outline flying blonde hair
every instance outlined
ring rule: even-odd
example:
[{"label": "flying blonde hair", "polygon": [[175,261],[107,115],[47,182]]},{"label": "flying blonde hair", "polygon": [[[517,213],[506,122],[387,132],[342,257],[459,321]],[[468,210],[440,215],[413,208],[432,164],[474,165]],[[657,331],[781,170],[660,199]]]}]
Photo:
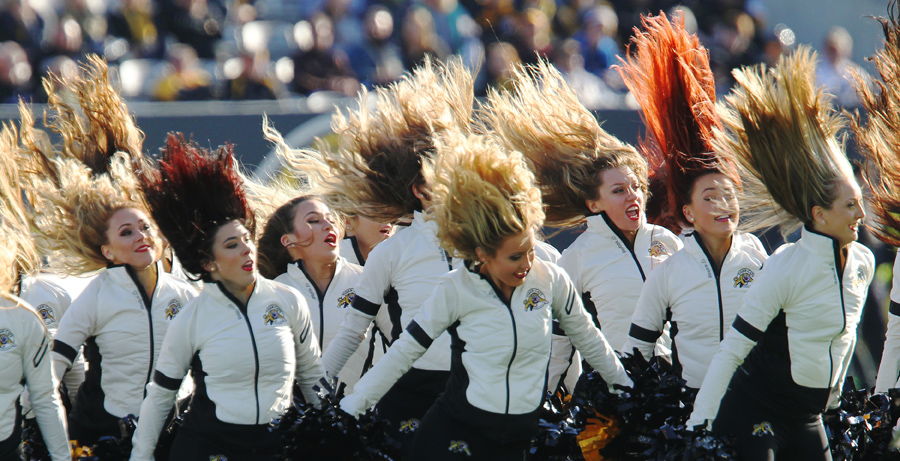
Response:
[{"label": "flying blonde hair", "polygon": [[457,134],[447,137],[438,143],[438,154],[434,167],[426,170],[426,176],[432,186],[434,205],[429,211],[428,218],[438,222],[438,237],[442,246],[454,257],[477,262],[476,249],[480,247],[492,256],[502,244],[504,238],[541,227],[544,216],[541,201],[541,193],[535,182],[534,176],[520,153],[509,151],[482,136]]},{"label": "flying blonde hair", "polygon": [[883,81],[876,81],[877,90],[871,87],[869,79],[859,74],[853,75],[860,101],[869,116],[864,123],[858,113],[851,117],[851,126],[867,166],[863,169],[865,181],[869,184],[872,193],[867,202],[874,213],[874,225],[869,226],[875,236],[891,246],[900,246],[900,150],[900,26],[893,5],[888,18],[880,17],[876,19],[882,24],[885,41],[884,47],[871,58]]},{"label": "flying blonde hair", "polygon": [[602,129],[593,114],[579,102],[578,96],[553,66],[542,61],[535,67],[518,66],[514,72],[513,88],[508,91],[489,90],[486,104],[479,108],[476,130],[481,133],[493,135],[506,150],[521,152],[528,161],[536,176],[543,195],[547,225],[562,228],[576,227],[582,224],[590,213],[585,201],[598,198],[601,172],[609,168],[629,167],[638,178],[646,195],[648,184],[647,163],[632,146],[620,141]]},{"label": "flying blonde hair", "polygon": [[18,138],[16,130],[12,124],[4,123],[0,132],[0,233],[5,241],[0,246],[0,293],[5,294],[17,292],[16,286],[21,277],[33,273],[39,266],[39,257],[30,233],[30,214],[23,200],[19,177],[18,158]]},{"label": "flying blonde hair", "polygon": [[741,227],[748,232],[778,226],[785,237],[801,225],[813,223],[812,206],[830,209],[836,197],[839,185],[842,181],[853,181],[853,172],[837,138],[838,133],[845,125],[845,120],[830,106],[831,96],[815,85],[816,54],[808,46],[801,46],[790,56],[782,56],[775,68],[767,69],[764,65],[738,70],[733,73],[737,83],[734,92],[726,98],[727,106],[720,106],[720,115],[726,130],[716,130],[714,146],[721,155],[734,156],[743,184],[741,207],[743,217]]},{"label": "flying blonde hair", "polygon": [[[331,126],[338,137],[338,145],[334,148],[323,142],[318,143],[318,150],[284,150],[283,160],[286,166],[307,176],[315,193],[325,198],[330,208],[345,215],[360,215],[378,222],[392,222],[422,209],[422,205],[411,189],[413,185],[423,185],[422,168],[434,154],[433,136],[451,130],[468,132],[473,104],[473,76],[458,58],[442,64],[427,59],[423,65],[390,86],[374,90],[374,101],[370,101],[371,94],[363,89],[359,98],[359,108],[345,114],[341,111],[335,112]],[[370,102],[374,102],[374,110],[369,110]]]},{"label": "flying blonde hair", "polygon": [[626,60],[620,59],[621,65],[615,66],[641,107],[643,119],[649,135],[638,146],[650,165],[651,189],[656,193],[653,198],[656,203],[647,205],[648,221],[667,227],[678,235],[683,226],[691,227],[683,213],[683,206],[689,203],[694,180],[708,173],[723,173],[739,186],[739,180],[734,165],[714,153],[712,143],[713,131],[723,127],[715,111],[715,79],[709,63],[709,53],[700,43],[696,34],[691,34],[684,29],[684,14],[676,14],[671,22],[663,13],[658,16],[640,16],[645,31],[635,30]]}]

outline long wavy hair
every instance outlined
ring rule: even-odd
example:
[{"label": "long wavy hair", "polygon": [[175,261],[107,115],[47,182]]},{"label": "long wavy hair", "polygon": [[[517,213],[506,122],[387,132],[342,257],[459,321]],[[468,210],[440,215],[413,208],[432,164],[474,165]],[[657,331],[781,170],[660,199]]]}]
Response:
[{"label": "long wavy hair", "polygon": [[16,129],[12,124],[4,123],[0,132],[0,234],[5,240],[0,251],[0,294],[17,293],[18,280],[23,276],[35,272],[40,263],[37,251],[30,234],[30,213],[24,201],[20,184],[17,153],[18,147],[18,138]]},{"label": "long wavy hair", "polygon": [[870,79],[858,74],[854,76],[860,102],[866,110],[868,117],[864,122],[858,113],[851,117],[851,127],[866,163],[862,173],[871,190],[868,204],[874,215],[873,224],[868,226],[875,236],[889,245],[900,246],[900,182],[900,24],[897,17],[897,2],[892,2],[888,17],[878,17],[884,36],[884,47],[871,58],[881,78],[876,88],[870,87]]},{"label": "long wavy hair", "polygon": [[431,184],[434,204],[427,217],[436,221],[438,225],[438,237],[443,247],[453,256],[477,262],[476,249],[480,247],[489,254],[493,255],[502,244],[504,238],[539,228],[544,218],[541,201],[541,193],[535,182],[534,175],[520,153],[509,151],[482,136],[457,134],[449,136],[438,143],[438,155],[433,169],[425,170]]},{"label": "long wavy hair", "polygon": [[738,85],[719,112],[725,129],[716,131],[714,143],[717,152],[734,157],[744,186],[741,196],[742,229],[750,231],[778,226],[785,237],[801,225],[813,223],[812,206],[830,209],[835,199],[841,182],[854,180],[852,169],[837,137],[840,130],[845,127],[846,121],[830,104],[832,97],[815,84],[816,53],[806,46],[801,46],[792,55],[780,58],[776,67],[769,69],[762,65],[733,72]]},{"label": "long wavy hair", "polygon": [[236,220],[245,226],[253,236],[255,229],[254,214],[247,199],[234,157],[232,146],[226,145],[212,151],[200,147],[194,142],[185,140],[182,134],[169,133],[161,157],[153,164],[145,164],[138,173],[139,181],[152,215],[157,224],[185,269],[197,278],[208,279],[208,273],[202,266],[213,259],[213,246],[215,235],[221,225]]},{"label": "long wavy hair", "polygon": [[422,210],[422,202],[413,194],[412,185],[424,185],[422,169],[434,155],[434,136],[449,130],[468,131],[473,104],[473,76],[458,58],[441,65],[426,59],[425,63],[399,81],[387,87],[376,89],[373,95],[364,90],[359,94],[358,109],[346,112],[339,111],[333,116],[332,127],[338,138],[337,146],[333,147],[324,142],[319,142],[316,150],[286,150],[281,153],[286,167],[307,176],[316,193],[324,198],[331,209],[345,215],[360,215],[379,222],[392,222]]},{"label": "long wavy hair", "polygon": [[647,163],[633,147],[617,139],[602,129],[593,114],[580,103],[577,94],[552,65],[542,61],[534,67],[516,67],[511,90],[489,90],[486,104],[479,107],[476,128],[478,132],[492,136],[506,151],[517,151],[524,155],[536,176],[542,192],[547,224],[559,228],[576,227],[584,223],[586,215],[591,214],[585,201],[598,199],[601,172],[610,168],[629,167],[638,178],[645,193],[649,193]]},{"label": "long wavy hair", "polygon": [[653,196],[657,204],[648,204],[648,221],[667,227],[678,235],[683,227],[691,227],[683,213],[684,205],[690,204],[694,182],[701,176],[715,172],[725,174],[739,187],[740,183],[735,166],[714,152],[712,142],[714,130],[723,128],[715,109],[715,81],[709,62],[709,53],[700,43],[698,37],[684,30],[684,17],[680,13],[670,21],[663,13],[658,16],[642,16],[641,21],[645,31],[636,30],[628,47],[627,60],[620,59],[620,65],[614,66],[642,108],[642,118],[648,131],[647,136],[639,144],[640,150],[650,164],[651,182],[658,181],[665,185],[665,193]]}]

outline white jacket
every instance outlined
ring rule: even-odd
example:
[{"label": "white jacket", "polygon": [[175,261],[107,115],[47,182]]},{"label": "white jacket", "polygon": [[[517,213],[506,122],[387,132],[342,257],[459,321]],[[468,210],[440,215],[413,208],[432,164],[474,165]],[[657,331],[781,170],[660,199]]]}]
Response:
[{"label": "white jacket", "polygon": [[587,229],[564,252],[558,264],[569,274],[576,289],[581,294],[587,311],[593,313],[597,322],[610,344],[617,350],[622,350],[627,339],[633,313],[647,275],[672,254],[683,247],[681,240],[667,229],[644,222],[638,230],[633,245],[603,212],[587,218]]},{"label": "white jacket", "polygon": [[70,461],[71,457],[68,441],[65,412],[52,378],[52,368],[49,353],[51,338],[40,318],[19,299],[0,295],[0,379],[0,441],[7,440],[13,433],[15,424],[19,423],[16,407],[24,388],[23,384],[28,386],[30,403],[46,445],[54,461]]},{"label": "white jacket", "polygon": [[[439,245],[437,237],[437,224],[433,221],[426,221],[422,212],[416,212],[410,226],[400,229],[390,238],[378,244],[370,253],[356,289],[356,296],[334,340],[330,342],[323,355],[322,362],[329,375],[334,376],[343,368],[349,358],[359,347],[383,303],[387,304],[392,323],[391,338],[397,338],[402,330],[413,318],[422,304],[429,296],[438,282],[439,277],[451,270],[453,261]],[[433,347],[416,362],[415,367],[420,369],[446,371],[450,366],[450,337],[446,334],[436,340]]]},{"label": "white jacket", "polygon": [[151,382],[147,387],[147,396],[141,407],[141,416],[133,438],[132,460],[151,460],[165,417],[171,408],[183,377],[191,370],[196,390],[182,424],[196,431],[213,432],[235,429],[235,425],[263,425],[282,415],[291,404],[293,380],[297,380],[307,402],[319,402],[313,388],[325,375],[319,363],[319,347],[305,298],[293,288],[259,276],[247,304],[243,304],[217,283],[206,283],[199,296],[186,306],[170,327]]},{"label": "white jacket", "polygon": [[71,366],[82,343],[88,367],[85,379],[77,396],[71,416],[73,424],[110,423],[129,414],[139,415],[144,388],[149,380],[169,324],[189,301],[196,296],[196,290],[185,282],[160,271],[156,287],[150,299],[145,299],[135,272],[128,266],[116,266],[103,270],[73,302],[61,320],[54,339],[53,358],[57,376]]},{"label": "white jacket", "polygon": [[900,375],[900,258],[895,257],[893,273],[892,287],[890,293],[890,304],[888,318],[888,324],[884,346],[883,354],[876,379],[875,392],[883,393],[892,388],[900,387],[898,379]]},{"label": "white jacket", "polygon": [[[355,297],[355,287],[360,278],[363,268],[358,265],[347,262],[342,256],[337,259],[334,277],[323,294],[306,273],[301,260],[288,265],[286,272],[278,276],[275,280],[298,290],[306,299],[315,333],[319,341],[320,350],[325,350],[338,333],[341,324]],[[353,386],[367,370],[366,363],[370,366],[382,355],[380,341],[369,341],[374,333],[370,328],[361,344],[337,375],[346,386],[345,393],[352,393]],[[390,328],[389,324],[380,324],[381,328]],[[382,306],[380,310],[386,311],[386,306]],[[380,323],[378,316],[375,323]]]},{"label": "white jacket", "polygon": [[667,321],[671,324],[672,355],[673,363],[687,382],[688,387],[699,388],[720,342],[730,328],[747,292],[762,268],[767,255],[760,241],[752,234],[735,233],[721,267],[716,271],[707,249],[695,232],[684,236],[684,248],[670,257],[648,276],[632,319],[632,323],[625,351],[632,351],[635,347],[647,358],[652,356],[657,341]]},{"label": "white jacket", "polygon": [[379,363],[357,383],[356,392],[342,400],[342,407],[351,414],[359,414],[378,401],[433,343],[435,339],[449,331],[452,338],[452,368],[446,390],[436,402],[457,418],[501,440],[527,435],[536,428],[538,413],[547,385],[547,370],[551,349],[551,322],[557,319],[587,359],[609,383],[632,384],[614,352],[584,310],[577,292],[564,272],[556,265],[536,259],[522,286],[515,288],[508,303],[488,278],[467,268],[459,268],[442,277],[439,284],[404,333]]},{"label": "white jacket", "polygon": [[[758,274],[747,294],[731,329],[726,335],[710,365],[697,397],[688,426],[701,424],[705,420],[713,422],[727,387],[738,392],[752,392],[765,405],[798,415],[814,415],[839,404],[839,397],[856,342],[856,331],[870,284],[874,274],[874,257],[866,247],[856,242],[849,245],[844,270],[840,268],[840,248],[833,238],[804,228],[798,242],[781,246],[768,260],[764,271]],[[734,372],[740,365],[741,373]]]}]

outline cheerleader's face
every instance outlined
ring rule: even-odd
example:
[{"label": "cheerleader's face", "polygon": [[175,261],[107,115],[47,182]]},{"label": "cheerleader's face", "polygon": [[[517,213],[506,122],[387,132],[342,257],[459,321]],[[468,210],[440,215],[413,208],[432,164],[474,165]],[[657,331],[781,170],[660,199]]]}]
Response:
[{"label": "cheerleader's face", "polygon": [[347,220],[347,236],[355,236],[361,246],[373,247],[379,243],[392,235],[393,228],[392,224],[380,223],[361,216],[355,216]]},{"label": "cheerleader's face", "polygon": [[510,236],[504,239],[501,245],[492,256],[480,248],[476,249],[477,256],[482,263],[480,272],[489,276],[495,285],[509,298],[514,288],[524,284],[524,279],[532,267],[535,255],[534,249],[535,241],[533,229],[523,233]]},{"label": "cheerleader's face", "polygon": [[837,239],[840,246],[843,247],[858,239],[858,229],[865,217],[865,213],[862,207],[862,195],[859,187],[855,180],[841,181],[838,185],[837,199],[832,203],[830,210],[815,205],[812,210],[814,219],[813,229]]},{"label": "cheerleader's face", "polygon": [[733,182],[726,175],[719,173],[711,173],[702,176],[695,180],[691,197],[691,203],[683,208],[685,216],[699,234],[703,236],[725,239],[729,238],[736,229],[739,217],[738,212],[738,203]]},{"label": "cheerleader's face", "polygon": [[220,226],[215,235],[213,245],[213,260],[205,264],[205,269],[209,272],[212,279],[221,282],[232,294],[239,295],[251,290],[257,275],[256,259],[257,255],[256,247],[248,230],[239,222],[234,220]]},{"label": "cheerleader's face", "polygon": [[153,224],[144,212],[134,208],[125,208],[114,213],[110,219],[106,235],[108,244],[101,246],[101,254],[113,264],[126,264],[137,269],[143,269],[154,263],[158,257],[159,243]]},{"label": "cheerleader's face", "polygon": [[599,198],[595,200],[587,200],[586,204],[592,212],[597,213],[604,211],[619,230],[634,233],[640,228],[644,214],[644,193],[638,178],[628,166],[618,168],[608,168],[600,173],[601,185],[599,189]]},{"label": "cheerleader's face", "polygon": [[333,215],[326,205],[319,200],[311,199],[299,203],[294,209],[293,225],[294,229],[292,233],[282,236],[282,243],[295,259],[301,259],[305,261],[332,262],[336,260],[339,254],[339,237],[335,228]]}]

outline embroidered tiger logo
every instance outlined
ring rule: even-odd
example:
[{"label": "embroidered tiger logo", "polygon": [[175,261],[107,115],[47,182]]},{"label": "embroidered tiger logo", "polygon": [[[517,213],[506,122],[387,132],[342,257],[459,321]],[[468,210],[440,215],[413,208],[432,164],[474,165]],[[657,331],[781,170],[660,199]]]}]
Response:
[{"label": "embroidered tiger logo", "polygon": [[285,323],[286,319],[283,312],[279,306],[273,304],[267,307],[265,312],[264,317],[265,324],[273,326],[277,325],[281,325]]},{"label": "embroidered tiger logo", "polygon": [[524,303],[525,311],[539,310],[546,306],[548,303],[544,294],[537,288],[533,288],[527,292],[526,297]]},{"label": "embroidered tiger logo", "polygon": [[338,308],[346,308],[350,306],[355,298],[355,292],[353,288],[348,288],[342,293],[338,299]]},{"label": "embroidered tiger logo", "polygon": [[451,453],[457,453],[464,454],[467,456],[472,456],[471,450],[469,448],[467,442],[459,440],[451,440],[450,445],[448,449]]},{"label": "embroidered tiger logo", "polygon": [[865,273],[863,271],[862,267],[858,267],[856,273],[851,275],[851,285],[853,291],[864,291],[867,282]]},{"label": "embroidered tiger logo", "polygon": [[6,329],[2,329],[0,332],[0,351],[5,351],[10,350],[17,347],[13,334],[10,330]]},{"label": "embroidered tiger logo", "polygon": [[46,326],[49,326],[55,323],[55,317],[54,312],[50,305],[46,304],[42,304],[37,307],[37,311]]},{"label": "embroidered tiger logo", "polygon": [[414,432],[418,428],[420,421],[417,419],[414,418],[401,422],[400,427],[400,432],[405,433],[410,433]]},{"label": "embroidered tiger logo", "polygon": [[169,301],[169,302],[165,310],[165,316],[167,320],[171,320],[181,311],[181,306],[177,299],[173,299]]},{"label": "embroidered tiger logo", "polygon": [[752,435],[761,437],[766,435],[773,436],[775,435],[771,423],[764,421],[759,424],[755,424],[753,428]]},{"label": "embroidered tiger logo", "polygon": [[209,456],[209,461],[228,461],[228,459],[226,456],[222,455],[215,455],[213,456]]},{"label": "embroidered tiger logo", "polygon": [[747,268],[743,268],[738,271],[736,276],[733,279],[735,288],[743,288],[748,286],[753,280],[754,275],[753,271]]},{"label": "embroidered tiger logo", "polygon": [[667,246],[663,243],[657,240],[653,240],[648,250],[650,257],[659,257],[665,255],[669,255],[670,252]]}]

